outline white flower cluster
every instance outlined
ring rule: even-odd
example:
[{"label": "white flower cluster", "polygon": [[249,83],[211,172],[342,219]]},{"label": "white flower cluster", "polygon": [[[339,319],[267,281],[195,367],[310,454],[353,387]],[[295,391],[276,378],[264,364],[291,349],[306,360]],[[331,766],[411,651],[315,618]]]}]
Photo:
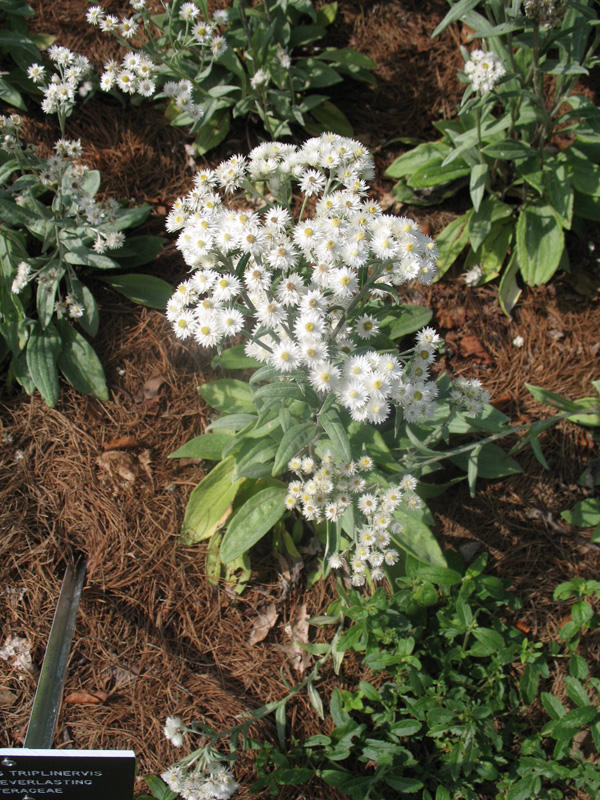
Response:
[{"label": "white flower cluster", "polygon": [[208,774],[196,770],[191,773],[183,766],[174,766],[162,773],[161,778],[173,792],[177,792],[185,800],[229,800],[239,787],[226,765],[215,760],[208,767]]},{"label": "white flower cluster", "polygon": [[[138,94],[144,97],[152,97],[159,89],[157,82],[160,76],[157,64],[142,50],[128,52],[120,63],[112,60],[106,63],[100,81],[101,90],[108,91],[117,88],[127,94]],[[219,27],[227,24],[228,12],[222,9],[214,12],[211,21],[204,21],[199,8],[193,1],[181,4],[178,15],[173,15],[173,20],[185,23],[185,29],[177,34],[176,43],[178,51],[190,48],[201,48],[203,59],[207,53],[215,58],[223,54],[228,47]],[[145,0],[132,0],[131,4],[138,13],[128,19],[107,14],[102,7],[96,5],[89,8],[86,17],[90,24],[99,26],[102,31],[110,32],[129,40],[137,33],[141,21],[146,21]],[[163,85],[161,95],[172,98],[178,111],[185,111],[195,122],[203,117],[203,108],[193,101],[191,80],[183,79],[178,82],[169,81]]]},{"label": "white flower cluster", "polygon": [[17,266],[17,273],[12,282],[11,291],[14,294],[19,294],[25,287],[28,283],[31,277],[31,265],[24,261],[21,261]]},{"label": "white flower cluster", "polygon": [[89,61],[85,56],[77,54],[65,47],[53,45],[48,49],[48,55],[54,64],[57,71],[47,80],[45,67],[36,63],[32,64],[27,71],[28,77],[35,83],[43,86],[44,96],[42,103],[42,110],[46,113],[55,113],[62,111],[68,114],[73,108],[76,98],[76,93],[80,84],[83,84],[91,69]]},{"label": "white flower cluster", "polygon": [[152,60],[147,56],[132,52],[128,52],[120,65],[112,59],[106,63],[100,81],[100,88],[104,91],[109,91],[116,87],[127,94],[138,94],[144,97],[151,97],[156,92],[156,84],[153,79],[156,69]]},{"label": "white flower cluster", "polygon": [[470,60],[466,62],[464,70],[468,77],[474,90],[481,92],[482,95],[489,93],[503,76],[506,74],[506,70],[500,58],[491,52],[487,52],[478,49],[471,51]]},{"label": "white flower cluster", "polygon": [[[190,765],[177,764],[162,773],[161,777],[170,789],[182,796],[186,800],[228,800],[239,787],[227,766],[219,761],[219,754],[215,751],[198,752],[198,759],[193,755]],[[167,739],[176,747],[181,747],[188,729],[179,716],[167,717],[164,729],[164,733]],[[209,761],[205,770],[204,765]]]},{"label": "white flower cluster", "polygon": [[394,565],[398,559],[398,551],[391,546],[391,534],[400,533],[403,525],[393,517],[395,510],[402,504],[411,510],[421,507],[421,500],[415,492],[417,480],[407,473],[397,485],[383,489],[375,484],[369,486],[369,475],[373,465],[372,459],[366,455],[355,461],[336,465],[332,453],[325,453],[320,462],[310,457],[292,459],[288,465],[289,470],[296,473],[300,479],[290,483],[285,503],[288,509],[300,509],[303,516],[309,520],[338,522],[349,508],[353,508],[355,531],[355,539],[343,552],[330,554],[328,561],[330,567],[337,569],[342,567],[348,562],[352,571],[352,585],[364,586],[368,570],[373,581],[381,580],[384,576],[383,565]]},{"label": "white flower cluster", "polygon": [[[167,306],[167,315],[179,339],[193,338],[203,347],[213,347],[250,326],[246,354],[274,367],[284,377],[299,371],[321,395],[332,392],[357,420],[381,422],[390,414],[390,401],[402,407],[411,419],[433,413],[436,385],[426,381],[440,339],[430,328],[420,334],[411,360],[379,355],[366,344],[380,331],[376,315],[364,311],[366,302],[376,302],[387,293],[377,288],[381,284],[397,286],[413,279],[429,284],[436,275],[436,245],[411,219],[383,214],[378,204],[368,199],[366,180],[374,176],[371,156],[359,142],[329,133],[297,146],[269,142],[254,149],[247,159],[236,155],[213,170],[202,170],[195,175],[194,188],[185,198],[177,200],[167,219],[167,231],[181,231],[176,243],[194,274],[179,286]],[[235,210],[226,204],[222,195],[241,187],[256,194],[254,184],[266,185],[261,211]],[[293,184],[298,184],[303,197],[298,223],[286,207],[293,201]],[[304,215],[310,206],[313,216]]]},{"label": "white flower cluster", "polygon": [[450,392],[450,401],[474,416],[479,416],[482,412],[485,404],[489,403],[490,397],[489,392],[483,389],[478,379],[467,379],[459,377],[454,380],[452,388]]}]

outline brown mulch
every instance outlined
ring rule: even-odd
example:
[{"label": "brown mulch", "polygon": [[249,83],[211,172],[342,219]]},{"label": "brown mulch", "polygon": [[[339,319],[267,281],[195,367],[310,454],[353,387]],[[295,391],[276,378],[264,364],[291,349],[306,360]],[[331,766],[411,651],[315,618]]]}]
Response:
[{"label": "brown mulch", "polygon": [[[283,602],[277,567],[264,547],[255,554],[251,585],[242,596],[208,585],[205,574],[205,546],[178,548],[177,538],[189,493],[206,471],[203,463],[180,464],[166,456],[205,428],[211,412],[199,399],[196,386],[214,378],[209,359],[194,347],[175,342],[161,313],[140,309],[97,285],[102,327],[95,344],[105,367],[112,397],[104,404],[65,388],[56,409],[47,410],[39,396],[27,397],[5,386],[0,403],[0,432],[13,438],[0,446],[0,647],[9,634],[28,638],[34,666],[39,670],[66,562],[80,552],[88,557],[88,575],[77,623],[55,747],[135,749],[141,775],[162,770],[179,756],[161,734],[165,716],[175,713],[222,728],[237,723],[239,715],[286,694],[279,670],[293,683],[299,680],[290,667],[284,628],[306,602],[309,614],[321,613],[336,594],[330,582],[304,593],[301,580]],[[592,394],[591,380],[599,378],[600,320],[596,261],[573,243],[573,276],[560,276],[551,286],[526,291],[511,320],[501,315],[494,286],[467,290],[456,274],[443,284],[408,291],[411,301],[430,306],[447,345],[439,365],[453,375],[479,376],[497,405],[517,423],[552,414],[524,389],[526,381],[575,398]],[[577,478],[599,449],[587,430],[565,421],[540,439],[551,469],[545,472],[529,451],[517,456],[524,473],[499,482],[479,481],[474,499],[463,485],[431,503],[442,545],[456,550],[468,543],[490,554],[489,569],[510,581],[524,602],[523,617],[536,640],[551,641],[568,609],[551,599],[556,584],[575,575],[598,577],[600,549],[561,520],[560,512],[585,496]],[[433,42],[429,36],[447,9],[446,2],[344,0],[328,44],[354,47],[375,60],[378,88],[343,86],[335,100],[355,125],[356,136],[375,150],[381,171],[408,146],[404,140],[434,138],[433,121],[451,116],[461,89],[454,75],[460,65],[458,29],[451,28]],[[99,94],[76,109],[68,124],[69,136],[82,139],[86,160],[103,174],[103,192],[154,206],[145,230],[161,236],[168,206],[189,187],[192,173],[184,130],[171,128],[157,105],[125,106]],[[84,22],[84,0],[37,1],[33,30],[60,34],[59,42],[86,54],[97,65],[114,53],[114,46]],[[0,746],[21,746],[35,690],[35,675],[20,674],[0,660]],[[278,602],[279,620],[263,642],[246,646],[257,614],[272,600]],[[303,696],[290,708],[290,727],[297,738],[321,729]],[[414,216],[438,234],[462,199],[438,209],[414,209]],[[172,244],[150,270],[175,283],[185,271]],[[55,125],[32,108],[27,133],[49,148],[57,134]],[[241,125],[207,162],[215,163],[257,137]],[[250,756],[236,769],[245,799],[253,776]],[[302,791],[306,799],[336,798],[337,792],[314,785]],[[351,686],[359,673],[357,659],[350,659],[341,679]],[[597,665],[600,648],[594,640],[583,643],[583,652]],[[338,679],[325,671],[321,692],[325,702]],[[273,721],[263,721],[255,733],[275,741]],[[375,190],[384,195],[393,185],[381,179]],[[289,787],[279,796],[297,799],[299,790]],[[511,344],[517,334],[526,340],[522,349]],[[129,6],[109,3],[111,13]]]}]

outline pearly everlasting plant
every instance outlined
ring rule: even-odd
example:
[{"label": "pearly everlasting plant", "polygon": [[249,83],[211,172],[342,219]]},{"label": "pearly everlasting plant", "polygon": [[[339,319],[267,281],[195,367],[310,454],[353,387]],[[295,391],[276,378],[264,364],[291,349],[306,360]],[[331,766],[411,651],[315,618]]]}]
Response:
[{"label": "pearly everlasting plant", "polygon": [[43,91],[42,110],[48,114],[57,114],[63,137],[65,133],[65,120],[71,114],[78,96],[84,97],[92,90],[92,83],[86,79],[91,75],[91,66],[87,58],[59,45],[51,45],[48,50],[48,55],[52,64],[52,72],[45,66],[34,62],[27,70],[27,75],[30,80]]},{"label": "pearly everlasting plant", "polygon": [[555,2],[540,0],[518,2],[481,0],[464,6],[456,2],[433,34],[437,35],[459,17],[473,31],[469,38],[483,41],[483,49],[460,48],[466,65],[457,77],[467,85],[455,118],[434,124],[442,138],[423,144],[399,157],[388,169],[387,176],[401,179],[393,191],[400,201],[431,205],[459,192],[468,193],[472,207],[451,222],[438,238],[438,272],[443,275],[464,252],[467,276],[477,266],[481,271],[480,284],[500,277],[499,300],[507,315],[520,296],[520,279],[532,287],[547,282],[559,269],[569,270],[568,240],[585,235],[584,220],[598,220],[600,161],[597,148],[600,125],[600,112],[594,103],[576,90],[577,81],[598,64],[597,51],[600,43],[598,5],[590,0]]},{"label": "pearly everlasting plant", "polygon": [[274,0],[252,7],[244,0],[236,0],[232,8],[209,11],[206,0],[194,2],[162,2],[163,13],[155,14],[143,0],[131,0],[131,14],[127,16],[110,15],[101,5],[90,6],[86,21],[118,39],[124,49],[124,58],[105,63],[100,83],[102,90],[129,95],[135,103],[150,97],[168,100],[167,114],[175,125],[189,126],[196,135],[196,148],[202,154],[219,144],[228,134],[231,118],[253,115],[255,121],[260,121],[272,140],[291,135],[294,124],[312,132],[337,126],[343,134],[351,131],[350,123],[322,91],[328,87],[342,81],[344,75],[373,84],[371,60],[352,50],[336,48],[319,49],[315,43],[325,36],[327,27],[335,18],[337,6],[331,4],[317,11],[312,2],[293,2]]},{"label": "pearly everlasting plant", "polygon": [[[37,147],[22,142],[20,117],[0,117],[0,336],[0,360],[9,359],[9,379],[16,380],[29,393],[39,390],[48,405],[55,406],[59,392],[58,371],[79,390],[103,398],[108,396],[102,367],[86,336],[94,337],[98,329],[99,319],[97,305],[86,283],[91,269],[111,270],[144,263],[158,253],[161,241],[155,237],[138,237],[131,243],[138,246],[137,254],[127,248],[124,229],[146,218],[149,208],[126,210],[114,199],[98,200],[96,196],[100,183],[100,175],[83,164],[81,141],[62,138],[55,143],[53,155],[43,158]],[[144,296],[144,278],[139,276],[138,297]]]},{"label": "pearly everlasting plant", "polygon": [[[234,507],[219,549],[222,565],[244,564],[249,548],[284,516],[299,511],[323,545],[323,571],[350,565],[354,582],[377,579],[398,560],[398,548],[410,548],[415,526],[406,516],[421,520],[425,560],[443,558],[432,536],[423,530],[427,513],[415,491],[423,455],[432,456],[453,419],[472,420],[489,411],[487,394],[476,379],[435,380],[431,370],[442,341],[432,327],[418,328],[426,309],[415,310],[398,303],[398,288],[413,280],[428,284],[436,275],[436,244],[412,219],[385,214],[369,196],[368,182],[373,176],[372,157],[359,142],[329,133],[298,146],[269,143],[196,174],[192,190],[176,202],[166,221],[191,272],[169,300],[166,311],[176,337],[187,344],[223,353],[212,361],[227,367],[258,367],[248,383],[225,379],[199,388],[203,398],[225,414],[211,425],[212,430],[176,451],[175,457],[194,455],[222,461],[190,499],[181,537],[187,544],[214,535],[227,508]],[[416,332],[414,343],[399,352],[396,340]],[[380,535],[380,549],[367,548],[366,536]],[[238,509],[234,497],[245,480],[244,502]]]}]

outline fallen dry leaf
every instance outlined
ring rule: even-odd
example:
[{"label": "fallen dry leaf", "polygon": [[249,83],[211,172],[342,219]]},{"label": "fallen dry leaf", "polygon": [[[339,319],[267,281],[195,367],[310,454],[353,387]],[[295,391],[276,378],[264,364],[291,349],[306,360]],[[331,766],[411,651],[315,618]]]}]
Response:
[{"label": "fallen dry leaf", "polygon": [[139,454],[137,458],[140,465],[144,471],[150,481],[152,481],[151,460],[150,450],[146,449]]},{"label": "fallen dry leaf", "polygon": [[24,637],[14,636],[9,636],[5,641],[3,646],[0,650],[0,659],[8,662],[17,672],[17,677],[21,678],[23,673],[35,674],[36,670],[33,664],[31,656],[31,645],[28,639]]},{"label": "fallen dry leaf", "polygon": [[308,634],[309,630],[307,608],[305,603],[299,609],[295,622],[286,624],[283,630],[292,642],[288,645],[284,645],[283,649],[288,655],[292,667],[298,674],[302,675],[305,671],[310,662],[310,654],[296,643],[308,644]]},{"label": "fallen dry leaf", "polygon": [[247,643],[250,647],[259,642],[264,640],[277,621],[279,614],[275,603],[271,602],[266,607],[258,616],[255,621]]},{"label": "fallen dry leaf", "polygon": [[466,310],[464,306],[460,305],[443,305],[438,308],[437,314],[437,318],[439,326],[445,329],[450,330],[456,327],[462,327],[466,321]]},{"label": "fallen dry leaf", "polygon": [[105,702],[108,698],[108,694],[102,691],[90,692],[83,690],[79,690],[70,693],[65,699],[65,703],[75,705],[97,705]]},{"label": "fallen dry leaf", "polygon": [[139,447],[139,442],[135,437],[129,436],[124,436],[104,443],[102,446],[104,451],[109,451],[134,448]]},{"label": "fallen dry leaf", "polygon": [[9,708],[15,705],[18,699],[16,694],[7,689],[3,687],[0,687],[0,707],[5,708]]},{"label": "fallen dry leaf", "polygon": [[492,364],[493,360],[489,354],[484,348],[477,336],[469,334],[460,339],[460,346],[463,357],[471,357],[474,359],[486,364]]},{"label": "fallen dry leaf", "polygon": [[165,382],[166,378],[163,374],[159,374],[148,379],[134,397],[134,401],[137,403],[153,400],[159,394],[161,386]]},{"label": "fallen dry leaf", "polygon": [[100,471],[99,480],[104,483],[108,482],[112,483],[115,494],[122,491],[131,491],[136,481],[138,470],[137,462],[133,455],[127,452],[119,451],[110,451],[100,455],[96,459],[96,464]]}]

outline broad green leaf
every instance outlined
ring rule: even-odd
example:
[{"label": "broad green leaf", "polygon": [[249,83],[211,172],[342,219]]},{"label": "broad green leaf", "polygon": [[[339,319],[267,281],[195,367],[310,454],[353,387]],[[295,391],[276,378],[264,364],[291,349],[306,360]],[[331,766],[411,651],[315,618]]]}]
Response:
[{"label": "broad green leaf", "polygon": [[563,397],[552,391],[526,383],[525,386],[532,396],[541,403],[552,406],[561,410],[575,412],[580,410],[576,402]]},{"label": "broad green leaf", "polygon": [[237,345],[225,350],[219,355],[214,356],[211,362],[211,367],[215,369],[220,366],[223,369],[254,369],[261,366],[261,362],[246,355],[244,345]]},{"label": "broad green leaf", "polygon": [[458,159],[445,166],[442,166],[443,159],[437,158],[417,170],[408,178],[407,182],[408,186],[417,189],[422,189],[451,182],[470,175],[472,169],[462,159]]},{"label": "broad green leaf", "polygon": [[148,204],[142,206],[131,208],[124,208],[117,211],[116,216],[116,222],[111,226],[115,229],[120,231],[136,227],[146,220],[152,210],[152,206]]},{"label": "broad green leaf", "polygon": [[498,295],[500,306],[506,316],[510,316],[512,310],[518,301],[521,293],[521,290],[517,282],[516,277],[520,270],[516,252],[514,250],[508,264],[503,271],[498,290]]},{"label": "broad green leaf", "polygon": [[504,160],[517,161],[531,158],[535,155],[535,151],[528,145],[521,141],[513,139],[506,139],[487,145],[482,149],[482,153],[490,158]]},{"label": "broad green leaf", "polygon": [[212,536],[215,531],[223,524],[231,512],[231,507],[237,492],[245,479],[241,479],[232,482],[235,465],[234,457],[228,457],[217,465],[192,491],[186,510],[179,539],[179,543],[183,545],[195,544]]},{"label": "broad green leaf", "polygon": [[306,422],[294,426],[287,431],[283,436],[279,445],[272,471],[272,475],[276,476],[287,470],[287,466],[290,460],[302,451],[312,440],[317,434],[317,428],[315,422]]},{"label": "broad green leaf", "polygon": [[104,282],[133,302],[153,309],[164,310],[173,292],[171,285],[158,277],[141,274],[125,274],[107,278],[99,278]]},{"label": "broad green leaf", "polygon": [[389,337],[394,340],[399,339],[406,335],[417,332],[429,324],[433,315],[432,311],[426,307],[415,305],[399,305],[394,310],[392,320],[389,326]]},{"label": "broad green leaf", "polygon": [[557,720],[562,718],[566,715],[566,710],[560,701],[553,695],[547,692],[541,692],[540,698],[544,707],[553,720]]},{"label": "broad green leaf", "polygon": [[596,396],[597,397],[584,397],[575,402],[583,409],[588,409],[597,413],[583,413],[575,414],[569,417],[569,421],[585,426],[596,427],[600,426],[600,398]]},{"label": "broad green leaf", "polygon": [[521,210],[517,224],[516,231],[517,254],[522,276],[527,284],[533,286],[540,285],[547,282],[556,271],[560,263],[564,248],[564,234],[563,230],[549,207],[528,206]]},{"label": "broad green leaf", "polygon": [[153,798],[157,800],[174,800],[178,796],[177,792],[171,791],[165,783],[159,778],[153,775],[146,775],[145,779],[152,793]]},{"label": "broad green leaf", "polygon": [[451,222],[446,227],[436,239],[439,255],[436,264],[438,275],[438,281],[453,264],[469,241],[469,224],[473,211],[470,211]]},{"label": "broad green leaf", "polygon": [[468,234],[470,243],[473,250],[478,250],[489,236],[492,229],[493,224],[497,223],[510,217],[512,213],[512,208],[508,205],[490,196],[482,202],[479,210],[471,214],[468,225]]},{"label": "broad green leaf", "polygon": [[333,408],[320,416],[319,421],[328,437],[331,443],[333,450],[340,460],[348,462],[352,461],[352,453],[349,439],[343,423],[338,414]]},{"label": "broad green leaf", "polygon": [[221,379],[198,386],[198,392],[211,407],[223,412],[244,414],[256,411],[253,401],[251,387],[245,382],[235,379]]},{"label": "broad green leaf", "polygon": [[568,176],[566,165],[561,163],[556,163],[549,169],[544,169],[543,174],[544,191],[544,196],[548,203],[555,211],[559,222],[566,230],[570,229],[573,215],[574,203],[574,191],[571,181]]},{"label": "broad green leaf", "polygon": [[221,545],[221,559],[226,565],[246,552],[270,530],[286,512],[284,501],[287,494],[287,488],[269,487],[262,490],[252,497],[236,512],[228,526]]},{"label": "broad green leaf", "polygon": [[55,406],[59,396],[59,387],[57,361],[61,347],[61,339],[54,325],[50,325],[43,331],[40,324],[36,322],[32,328],[27,345],[26,360],[28,371],[35,386],[42,396],[47,405],[51,407]]},{"label": "broad green leaf", "polygon": [[312,123],[305,125],[306,130],[313,135],[318,135],[323,132],[331,131],[340,135],[352,137],[353,133],[353,129],[351,123],[339,108],[329,101],[326,101],[315,108],[310,112],[312,117],[316,119],[316,124]]},{"label": "broad green leaf", "polygon": [[321,7],[317,12],[317,23],[323,26],[327,26],[333,23],[336,18],[338,10],[338,2],[331,2]]},{"label": "broad green leaf", "polygon": [[567,522],[578,527],[585,528],[594,527],[600,523],[600,498],[590,497],[578,502],[572,509],[563,511],[560,516]]},{"label": "broad green leaf", "polygon": [[129,237],[123,247],[110,251],[111,256],[120,262],[123,268],[132,269],[147,264],[155,259],[162,251],[165,239],[159,237],[146,235],[140,236]]},{"label": "broad green leaf", "polygon": [[210,150],[216,147],[225,139],[229,132],[230,126],[230,113],[228,108],[222,110],[210,118],[207,122],[202,124],[194,142],[194,147],[200,156],[204,155]]},{"label": "broad green leaf", "polygon": [[104,372],[101,362],[90,343],[77,331],[75,327],[64,320],[58,320],[57,324],[62,342],[62,348],[56,363],[60,370],[72,386],[78,391],[84,394],[89,394],[105,401],[109,399],[109,395]]},{"label": "broad green leaf", "polygon": [[418,169],[424,166],[430,161],[434,159],[443,158],[449,153],[450,149],[447,144],[440,142],[430,142],[421,144],[405,153],[394,161],[388,168],[385,173],[385,177],[397,179],[412,175]]},{"label": "broad green leaf", "polygon": [[472,167],[471,171],[469,187],[471,199],[476,212],[479,210],[484,196],[485,191],[488,168],[487,164],[477,164]]},{"label": "broad green leaf", "polygon": [[168,458],[198,458],[217,461],[221,460],[223,448],[232,441],[232,435],[228,433],[210,433],[201,435],[192,439],[169,455]]},{"label": "broad green leaf", "polygon": [[396,791],[407,794],[412,794],[418,792],[423,788],[424,784],[420,781],[416,779],[408,777],[395,777],[390,774],[385,776],[385,782]]},{"label": "broad green leaf", "polygon": [[392,534],[393,541],[406,552],[425,564],[436,567],[447,567],[446,561],[437,540],[429,527],[419,520],[397,508],[393,517],[402,524],[402,531]]},{"label": "broad green leaf", "polygon": [[101,269],[115,269],[120,267],[119,263],[107,256],[98,254],[84,246],[78,246],[72,248],[64,254],[64,259],[67,263],[75,265],[82,265],[95,267]]},{"label": "broad green leaf", "polygon": [[432,34],[432,38],[436,37],[452,23],[463,18],[465,14],[474,9],[478,4],[480,0],[459,0],[461,1],[452,6],[450,10],[436,28]]},{"label": "broad green leaf", "polygon": [[[477,460],[477,467],[478,475],[487,479],[493,479],[521,473],[522,469],[516,461],[508,456],[503,449],[492,443],[488,443],[483,446],[480,451]],[[467,471],[469,462],[469,453],[462,453],[448,459],[466,471]]]}]

